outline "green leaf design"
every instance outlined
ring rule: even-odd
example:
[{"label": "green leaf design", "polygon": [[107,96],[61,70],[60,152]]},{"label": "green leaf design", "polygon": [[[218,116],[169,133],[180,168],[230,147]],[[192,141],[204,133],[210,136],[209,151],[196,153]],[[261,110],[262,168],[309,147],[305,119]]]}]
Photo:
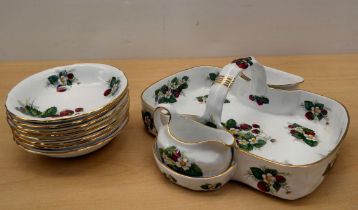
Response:
[{"label": "green leaf design", "polygon": [[168,100],[168,103],[175,103],[177,101],[175,97],[172,95],[171,96]]},{"label": "green leaf design", "polygon": [[273,187],[276,191],[276,192],[280,190],[281,186],[281,184],[277,182],[274,182]]},{"label": "green leaf design", "polygon": [[59,77],[64,76],[68,75],[67,74],[67,71],[65,70],[59,72]]},{"label": "green leaf design", "polygon": [[304,101],[304,106],[306,110],[310,111],[313,106],[314,106],[313,102],[309,101]]},{"label": "green leaf design", "polygon": [[254,146],[248,143],[246,144],[239,144],[239,148],[240,148],[246,151],[250,151],[253,150]]},{"label": "green leaf design", "polygon": [[[168,164],[167,166],[177,172],[181,174],[182,174],[193,177],[200,177],[203,175],[202,171],[198,165],[194,163],[192,163],[188,171],[187,169],[186,171],[179,167],[178,167],[174,164]],[[177,149],[175,146],[171,146],[164,149],[160,148],[159,147],[159,152],[162,159],[163,157],[163,153],[164,154],[168,156],[170,158],[172,158],[175,153],[176,153]],[[161,160],[164,161],[163,159]]]},{"label": "green leaf design", "polygon": [[324,104],[320,103],[317,102],[317,104],[316,102],[314,106],[316,107],[320,107],[319,108],[321,111],[324,107]]},{"label": "green leaf design", "polygon": [[155,90],[155,101],[159,103],[174,103],[178,100],[175,99],[178,98],[181,93],[181,91],[188,88],[188,83],[186,82],[190,79],[189,78],[188,76],[184,76],[180,79],[177,77],[175,77],[169,81],[168,80],[168,84],[165,84],[163,85],[159,88]]},{"label": "green leaf design", "polygon": [[203,184],[205,185],[201,185],[201,188],[205,190],[209,190],[209,184]]},{"label": "green leaf design", "polygon": [[203,96],[199,96],[195,98],[200,102],[203,102],[204,100],[203,101]]},{"label": "green leaf design", "polygon": [[41,117],[45,117],[44,118],[56,115],[57,111],[57,108],[53,106],[54,107],[51,107],[45,110],[41,115]]},{"label": "green leaf design", "polygon": [[211,81],[215,81],[216,77],[220,74],[218,73],[209,73],[209,77]]},{"label": "green leaf design", "polygon": [[269,173],[273,175],[274,176],[275,176],[279,173],[278,172],[276,169],[272,169],[266,168],[264,172],[265,172],[265,174]]},{"label": "green leaf design", "polygon": [[257,148],[260,148],[266,144],[266,141],[265,141],[261,139],[259,139],[256,144],[253,145]]},{"label": "green leaf design", "polygon": [[161,98],[159,98],[158,103],[167,103],[167,99],[163,97]]},{"label": "green leaf design", "polygon": [[298,139],[305,139],[304,134],[302,133],[297,132],[291,135]]},{"label": "green leaf design", "polygon": [[171,147],[167,147],[164,151],[167,155],[171,156],[175,153],[176,149],[176,147],[174,146],[169,146]]},{"label": "green leaf design", "polygon": [[247,140],[254,138],[256,137],[252,134],[253,133],[248,132],[246,133],[242,136],[242,137]]},{"label": "green leaf design", "polygon": [[305,138],[304,141],[305,143],[312,147],[317,146],[318,145],[318,141],[309,140]]},{"label": "green leaf design", "polygon": [[162,157],[164,152],[165,152],[163,148],[159,148],[160,157]]},{"label": "green leaf design", "polygon": [[290,127],[291,127],[291,132],[296,128],[301,128],[302,130],[302,132],[300,132],[296,131],[295,133],[291,134],[293,133],[290,134],[297,139],[303,140],[306,144],[312,147],[313,147],[318,145],[318,141],[309,139],[303,134],[306,133],[311,133],[311,135],[315,136],[315,132],[313,130],[306,127],[300,125],[296,123],[292,123]]},{"label": "green leaf design", "polygon": [[169,87],[167,85],[163,85],[160,89],[163,94],[164,94],[168,91]]},{"label": "green leaf design", "polygon": [[251,170],[253,176],[258,180],[263,180],[262,176],[264,173],[260,168],[254,167],[250,167],[250,171]]},{"label": "green leaf design", "polygon": [[183,89],[187,89],[188,88],[188,84],[186,83],[182,83],[184,84],[181,84],[179,88],[182,90]]},{"label": "green leaf design", "polygon": [[175,77],[171,80],[171,83],[177,85],[178,83],[178,79],[179,78]]},{"label": "green leaf design", "polygon": [[48,78],[49,83],[53,85],[57,84],[59,77],[55,75],[53,75],[49,77]]},{"label": "green leaf design", "polygon": [[[114,85],[117,84],[117,79],[114,77],[112,77],[110,81],[109,87],[112,88],[113,88]],[[118,81],[119,81],[119,80],[118,79]]]},{"label": "green leaf design", "polygon": [[200,168],[197,164],[193,163],[192,164],[189,170],[183,172],[186,174],[186,175],[194,177],[199,177],[203,176],[202,170]]},{"label": "green leaf design", "polygon": [[268,104],[269,103],[269,99],[266,97],[261,97],[261,101],[265,104]]},{"label": "green leaf design", "polygon": [[41,115],[43,113],[31,105],[25,105],[25,113],[31,116],[37,117]]},{"label": "green leaf design", "polygon": [[320,113],[315,116],[319,119],[317,120],[321,120],[323,117],[324,116]]},{"label": "green leaf design", "polygon": [[[218,184],[206,184],[199,186],[203,189],[206,190],[215,190],[221,187],[223,185],[220,183],[216,183]],[[213,189],[209,186],[213,186],[215,188]]]},{"label": "green leaf design", "polygon": [[227,129],[234,128],[237,126],[237,122],[233,119],[229,119],[226,123],[225,126]]}]

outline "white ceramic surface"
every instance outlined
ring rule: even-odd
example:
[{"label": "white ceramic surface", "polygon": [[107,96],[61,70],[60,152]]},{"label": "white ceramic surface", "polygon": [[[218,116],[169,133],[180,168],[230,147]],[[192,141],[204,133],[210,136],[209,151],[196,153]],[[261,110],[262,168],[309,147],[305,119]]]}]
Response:
[{"label": "white ceramic surface", "polygon": [[157,151],[159,151],[155,143],[153,150],[153,155],[156,163],[158,167],[162,174],[172,182],[185,188],[197,191],[211,191],[220,189],[224,185],[228,182],[235,173],[237,169],[237,164],[234,160],[227,169],[223,172],[215,176],[207,177],[191,177],[183,175],[174,171],[164,164],[162,163],[161,158]]},{"label": "white ceramic surface", "polygon": [[[127,80],[123,72],[116,68],[105,64],[92,64],[77,64],[52,68],[33,75],[25,79],[15,86],[9,93],[6,102],[6,107],[11,114],[24,119],[36,121],[54,121],[69,118],[78,117],[100,109],[113,101],[120,96],[127,86]],[[70,110],[75,113],[70,116],[64,112],[63,116],[52,117],[50,116],[44,117],[32,116],[19,110],[23,109],[25,105],[29,105],[43,112],[51,107],[56,107],[57,110],[56,115],[60,115],[62,111]],[[115,78],[117,82],[114,87],[110,87],[111,78]],[[82,110],[77,113],[76,109]]]},{"label": "white ceramic surface", "polygon": [[[265,80],[265,71],[256,71],[256,75],[261,75],[248,82],[238,76],[231,89],[223,106],[221,121],[236,138],[240,148],[237,152],[239,166],[237,173],[232,179],[241,181],[257,189],[285,199],[296,199],[304,196],[311,192],[320,184],[328,170],[332,167],[340,145],[348,128],[349,116],[343,105],[332,99],[316,94],[301,90],[284,90],[269,88],[262,86],[257,89],[252,84],[255,79]],[[149,131],[155,135],[156,131],[150,125],[150,117],[159,101],[155,94],[157,89],[162,89],[166,85],[170,85],[175,77],[178,81],[184,77],[188,77],[186,88],[179,88],[181,94],[176,94],[175,101],[162,99],[162,103],[170,103],[178,113],[201,116],[205,113],[205,104],[209,99],[202,97],[209,94],[213,82],[210,78],[210,74],[219,74],[218,68],[201,66],[177,73],[154,84],[144,91],[142,95],[143,105],[143,117]],[[251,65],[245,70],[254,75],[255,71]],[[172,92],[179,91],[175,84]],[[306,179],[304,173],[309,174],[310,178]]]},{"label": "white ceramic surface", "polygon": [[89,145],[85,147],[73,150],[61,152],[50,152],[38,151],[33,149],[29,149],[23,146],[17,142],[18,145],[25,150],[31,153],[36,154],[57,158],[69,158],[76,157],[88,154],[93,152],[103,147],[109,143],[112,140],[117,137],[128,122],[129,118],[127,117],[121,125],[111,134],[102,139],[96,141]]},{"label": "white ceramic surface", "polygon": [[[157,139],[158,153],[160,153],[165,164],[174,169],[178,172],[189,176],[198,177],[211,177],[222,173],[228,169],[233,158],[233,149],[235,141],[233,137],[227,132],[220,130],[211,128],[188,118],[179,115],[172,109],[170,105],[160,104],[157,107],[154,113],[154,124],[158,131]],[[170,113],[170,121],[164,125],[161,121],[161,111],[166,110]]]}]

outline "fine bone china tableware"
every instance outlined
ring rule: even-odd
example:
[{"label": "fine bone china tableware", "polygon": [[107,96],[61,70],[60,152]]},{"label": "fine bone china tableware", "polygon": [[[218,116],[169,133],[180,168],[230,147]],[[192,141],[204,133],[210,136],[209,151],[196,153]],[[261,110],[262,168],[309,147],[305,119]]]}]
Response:
[{"label": "fine bone china tableware", "polygon": [[12,130],[15,143],[25,150],[33,153],[53,157],[74,157],[90,153],[102,147],[119,134],[128,122],[129,108],[129,99],[127,79],[123,73],[118,69],[114,67],[102,64],[76,64],[72,65],[55,67],[33,75],[20,82],[9,93],[6,102],[7,120]]},{"label": "fine bone china tableware", "polygon": [[[91,132],[96,131],[93,129],[99,129],[99,127],[107,124],[115,119],[114,117],[118,115],[122,110],[127,110],[129,105],[128,101],[123,101],[114,108],[108,112],[101,116],[95,119],[72,126],[68,126],[63,128],[50,128],[52,129],[44,128],[35,128],[27,127],[27,124],[19,123],[15,120],[8,116],[8,122],[12,128],[16,129],[16,131],[21,133],[34,135],[40,137],[49,137],[53,138],[66,136],[71,135],[75,135],[79,133],[86,132],[86,131]],[[46,141],[51,141],[50,139]]]},{"label": "fine bone china tableware", "polygon": [[[154,113],[154,124],[158,131],[157,142],[158,151],[165,164],[172,169],[180,173],[194,177],[209,177],[216,176],[224,172],[230,167],[233,157],[233,149],[235,141],[232,135],[225,131],[211,128],[188,118],[179,115],[168,104],[159,104]],[[166,110],[170,115],[170,121],[165,126],[161,120],[161,110]]]},{"label": "fine bone china tableware", "polygon": [[35,146],[46,148],[66,148],[66,149],[70,146],[75,146],[77,145],[94,141],[95,138],[106,135],[108,133],[110,133],[120,125],[125,117],[128,113],[128,106],[127,108],[116,115],[113,121],[97,128],[91,132],[81,133],[75,135],[71,135],[65,136],[61,139],[55,139],[47,140],[52,137],[44,137],[40,138],[36,136],[34,137],[27,134],[19,133],[14,130],[13,135],[20,139],[25,143],[37,147]]},{"label": "fine bone china tableware", "polygon": [[156,163],[161,173],[173,183],[178,185],[192,190],[201,191],[211,191],[216,190],[220,188],[228,182],[235,173],[237,169],[237,163],[233,160],[229,168],[228,168],[223,172],[215,176],[207,177],[193,177],[181,174],[173,170],[162,162],[162,158],[158,152],[157,144],[154,144],[153,149],[153,155]]},{"label": "fine bone china tableware", "polygon": [[[235,151],[237,167],[231,179],[242,182],[260,191],[282,198],[292,200],[308,195],[318,187],[333,164],[348,128],[349,122],[348,112],[343,105],[336,101],[320,95],[301,90],[286,90],[271,88],[261,84],[266,84],[266,69],[258,64],[252,57],[239,59],[234,62],[240,67],[240,63],[247,63],[246,67],[242,65],[244,72],[251,71],[251,81],[246,80],[241,77],[232,78],[225,75],[220,75],[220,70],[216,68],[207,66],[197,67],[180,72],[163,79],[147,88],[142,95],[143,109],[142,113],[145,124],[149,132],[156,135],[156,131],[153,122],[153,113],[156,106],[161,103],[171,104],[172,108],[181,114],[203,116],[205,112],[205,104],[208,103],[210,90],[213,84],[229,85],[235,79],[224,101],[221,119],[221,125],[234,136],[238,147]],[[211,123],[205,122],[209,125],[219,127],[215,122]],[[210,75],[216,75],[213,82]]]}]

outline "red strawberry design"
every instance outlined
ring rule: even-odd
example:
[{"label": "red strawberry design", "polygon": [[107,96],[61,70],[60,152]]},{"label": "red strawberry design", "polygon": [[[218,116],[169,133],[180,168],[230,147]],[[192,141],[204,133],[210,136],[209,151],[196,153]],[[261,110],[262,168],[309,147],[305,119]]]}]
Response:
[{"label": "red strawberry design", "polygon": [[251,132],[255,134],[259,134],[260,132],[261,131],[257,129],[253,129]]},{"label": "red strawberry design", "polygon": [[74,112],[73,110],[64,110],[60,112],[60,116],[62,117],[63,116],[69,116],[75,113]]},{"label": "red strawberry design", "polygon": [[68,75],[67,73],[67,78],[71,80],[75,77],[74,76],[73,73],[69,73]]},{"label": "red strawberry design", "polygon": [[111,89],[107,89],[104,93],[104,96],[108,96],[111,92],[112,90]]},{"label": "red strawberry design", "polygon": [[311,112],[306,112],[305,117],[309,120],[313,120],[314,118],[314,114]]},{"label": "red strawberry design", "polygon": [[243,123],[244,124],[240,124],[240,129],[245,130],[250,130],[252,128],[249,124]]},{"label": "red strawberry design", "polygon": [[258,98],[257,103],[259,106],[263,105],[263,101],[259,99]]},{"label": "red strawberry design", "polygon": [[182,157],[181,156],[181,155],[180,151],[176,151],[172,156],[173,161],[175,161],[176,162],[178,158]]},{"label": "red strawberry design", "polygon": [[262,181],[260,181],[257,183],[257,187],[262,191],[265,192],[269,192],[270,191],[270,187],[269,186],[266,182]]},{"label": "red strawberry design", "polygon": [[174,94],[175,98],[178,98],[180,94],[180,91],[176,90],[175,89]]},{"label": "red strawberry design", "polygon": [[286,181],[285,177],[281,176],[282,175],[278,175],[276,176],[275,177],[276,181],[280,183],[282,183]]},{"label": "red strawberry design", "polygon": [[256,98],[252,95],[249,95],[249,99],[252,101],[256,100],[254,99]]},{"label": "red strawberry design", "polygon": [[84,109],[80,107],[78,108],[77,109],[76,107],[75,112],[82,112]]},{"label": "red strawberry design", "polygon": [[56,89],[58,93],[59,92],[65,92],[66,91],[66,87],[61,85],[58,85]]},{"label": "red strawberry design", "polygon": [[252,127],[256,128],[260,128],[261,127],[257,124],[252,124]]},{"label": "red strawberry design", "polygon": [[315,132],[313,131],[305,131],[306,136],[307,135],[310,135],[315,136]]},{"label": "red strawberry design", "polygon": [[288,125],[288,128],[292,128],[291,129],[295,127],[292,125]]},{"label": "red strawberry design", "polygon": [[322,109],[321,112],[322,115],[327,115],[327,113],[328,113],[326,109]]},{"label": "red strawberry design", "polygon": [[297,133],[297,131],[296,130],[292,130],[289,132],[293,135]]},{"label": "red strawberry design", "polygon": [[239,68],[246,69],[248,68],[248,64],[245,62],[241,63],[239,63],[238,66]]}]

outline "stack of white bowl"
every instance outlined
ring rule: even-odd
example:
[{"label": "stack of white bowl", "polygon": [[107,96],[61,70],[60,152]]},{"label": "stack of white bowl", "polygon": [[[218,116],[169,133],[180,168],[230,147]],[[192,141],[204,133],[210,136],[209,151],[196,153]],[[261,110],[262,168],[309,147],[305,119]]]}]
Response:
[{"label": "stack of white bowl", "polygon": [[7,119],[13,133],[13,138],[17,145],[29,152],[52,157],[73,157],[83,155],[94,151],[104,146],[118,135],[128,122],[129,114],[129,100],[128,83],[126,78],[122,71],[114,67],[102,64],[76,64],[72,65],[52,68],[33,75],[25,79],[15,86],[9,93],[6,101]]}]

